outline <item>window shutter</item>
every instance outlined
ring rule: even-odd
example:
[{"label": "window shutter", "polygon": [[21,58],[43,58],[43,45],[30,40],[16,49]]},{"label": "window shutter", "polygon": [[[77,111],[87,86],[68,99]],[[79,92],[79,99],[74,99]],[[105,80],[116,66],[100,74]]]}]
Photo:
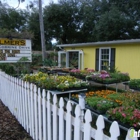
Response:
[{"label": "window shutter", "polygon": [[111,61],[110,65],[110,69],[114,70],[115,68],[115,53],[116,49],[115,48],[111,48],[111,59],[110,63]]},{"label": "window shutter", "polygon": [[96,49],[95,60],[95,70],[98,71],[99,71],[99,49]]}]

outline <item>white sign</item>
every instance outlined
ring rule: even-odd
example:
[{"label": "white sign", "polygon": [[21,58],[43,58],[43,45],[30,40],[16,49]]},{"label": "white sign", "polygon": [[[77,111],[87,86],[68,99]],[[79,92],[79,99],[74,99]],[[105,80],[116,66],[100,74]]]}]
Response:
[{"label": "white sign", "polygon": [[20,59],[24,57],[28,59],[25,59],[29,61],[27,62],[32,62],[32,55],[31,50],[32,52],[31,45],[31,40],[25,39],[14,39],[10,40],[5,38],[0,38],[0,63],[11,63],[19,61]]}]

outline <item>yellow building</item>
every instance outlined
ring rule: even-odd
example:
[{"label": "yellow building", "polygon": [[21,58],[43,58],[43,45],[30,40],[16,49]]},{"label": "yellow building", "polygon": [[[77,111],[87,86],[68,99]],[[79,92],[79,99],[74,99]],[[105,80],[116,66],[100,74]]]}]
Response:
[{"label": "yellow building", "polygon": [[140,77],[140,39],[133,39],[129,40],[125,40],[111,41],[98,42],[84,43],[70,44],[56,45],[62,50],[58,52],[58,66],[60,67],[64,66],[66,67],[70,67],[72,66],[79,69],[92,68],[98,71],[105,69],[106,67],[115,68],[119,71],[124,72],[128,72],[132,80],[133,79],[139,79]]}]

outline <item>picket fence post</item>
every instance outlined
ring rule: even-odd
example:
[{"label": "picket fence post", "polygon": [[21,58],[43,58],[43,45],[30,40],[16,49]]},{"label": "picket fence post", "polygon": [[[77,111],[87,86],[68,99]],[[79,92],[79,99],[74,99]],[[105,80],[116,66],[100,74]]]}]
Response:
[{"label": "picket fence post", "polygon": [[22,95],[23,97],[22,90],[22,82],[23,81],[19,80],[19,94],[18,92],[19,96],[19,119],[20,123],[22,123],[23,111],[23,104],[22,103],[23,99]]},{"label": "picket fence post", "polygon": [[58,138],[57,133],[57,125],[58,127],[57,122],[57,110],[58,112],[57,105],[57,98],[56,94],[54,94],[53,99],[53,140],[57,140],[57,136]]},{"label": "picket fence post", "polygon": [[28,90],[27,86],[28,88],[27,84],[29,84],[25,81],[24,85],[25,89],[25,119],[26,117],[25,121],[26,125],[25,128],[28,133],[28,124],[29,126],[28,119],[28,100],[27,96],[28,92]]},{"label": "picket fence post", "polygon": [[90,124],[92,120],[92,118],[90,110],[87,110],[85,114],[85,118],[84,131],[84,140],[90,140],[91,136],[90,138],[91,125]]},{"label": "picket fence post", "polygon": [[71,112],[72,108],[71,103],[69,100],[67,103],[66,110],[67,108],[66,121],[66,140],[71,140],[71,125],[72,121],[71,118],[72,120],[71,116]]},{"label": "picket fence post", "polygon": [[37,95],[37,88],[35,84],[34,86],[34,91],[33,89],[34,93],[34,108],[35,116],[34,114],[35,122],[35,139],[38,140],[38,105],[37,98],[38,100]]},{"label": "picket fence post", "polygon": [[62,97],[61,96],[59,103],[59,108],[60,106],[59,113],[59,140],[64,140],[64,108],[63,110],[64,105],[64,101]]},{"label": "picket fence post", "polygon": [[18,105],[17,100],[18,88],[17,84],[18,86],[18,78],[15,78],[15,116],[17,119],[17,109]]},{"label": "picket fence post", "polygon": [[26,102],[25,97],[26,91],[25,87],[25,83],[22,79],[22,90],[23,104],[22,108],[23,112],[23,127],[26,128],[26,107],[25,106]]},{"label": "picket fence post", "polygon": [[120,136],[120,131],[118,123],[115,121],[111,124],[111,126],[109,131],[111,135],[112,136],[108,139],[111,140],[118,140],[118,136]]},{"label": "picket fence post", "polygon": [[103,140],[103,130],[105,126],[104,121],[104,119],[102,115],[99,115],[97,120],[96,123],[97,128],[95,136],[95,140]]},{"label": "picket fence post", "polygon": [[52,125],[51,120],[51,108],[50,97],[50,93],[48,90],[47,95],[47,130],[48,134],[47,132],[48,136],[48,140],[52,140],[51,133],[51,129]]},{"label": "picket fence post", "polygon": [[[92,138],[96,140],[117,140],[120,135],[120,131],[119,127],[118,122],[114,121],[111,125],[110,129],[109,130],[111,136],[106,136],[103,132],[104,127],[105,129],[105,123],[104,119],[102,115],[99,115],[96,122],[97,130],[91,127],[92,118],[90,110],[86,110],[84,117],[85,122],[81,122],[81,109],[79,105],[76,105],[75,112],[75,117],[71,115],[72,107],[71,101],[68,101],[66,105],[66,109],[65,111],[64,101],[62,97],[61,97],[59,101],[57,101],[57,96],[53,94],[53,103],[51,103],[51,95],[49,91],[47,93],[47,97],[45,89],[42,90],[35,85],[31,83],[31,84],[20,79],[10,76],[5,73],[1,71],[0,72],[0,98],[4,104],[8,107],[11,112],[17,119],[20,123],[26,130],[34,140],[72,140],[70,139],[79,140],[89,140]],[[130,137],[130,130],[128,130],[125,140],[138,140],[138,138],[132,137]],[[84,139],[81,135],[81,130],[84,134]],[[74,128],[74,135],[72,129],[72,128],[72,124]],[[65,125],[64,121],[66,121],[66,127],[63,126]],[[66,132],[66,138],[64,134],[64,133]],[[58,104],[59,102],[59,106],[58,108]]]},{"label": "picket fence post", "polygon": [[35,120],[34,115],[34,97],[33,99],[34,95],[33,96],[34,93],[33,92],[34,86],[31,82],[30,86],[31,98],[31,135],[33,139],[35,138],[35,134],[34,131],[35,133],[34,127],[35,129],[34,124],[34,118]]},{"label": "picket fence post", "polygon": [[29,132],[31,136],[31,96],[30,87],[30,83],[27,83],[27,92],[28,106],[28,115],[29,113],[28,118],[28,123],[29,121],[28,130],[28,134]]},{"label": "picket fence post", "polygon": [[43,102],[42,100],[43,104],[43,140],[47,140],[47,123],[46,116],[47,118],[46,111],[46,93],[44,88],[43,90],[43,100],[42,98]]},{"label": "picket fence post", "polygon": [[38,110],[39,124],[39,140],[42,140],[43,139],[42,132],[43,129],[42,128],[43,125],[42,120],[42,100],[40,88],[38,88]]},{"label": "picket fence post", "polygon": [[14,90],[14,77],[11,76],[11,95],[10,108],[11,113],[14,114],[13,110],[13,106],[14,100],[13,96],[14,92],[13,94]]},{"label": "picket fence post", "polygon": [[81,139],[80,134],[81,118],[80,120],[81,112],[81,110],[79,105],[76,105],[75,114],[76,117],[75,118],[74,128],[77,128],[75,129],[74,130],[74,140],[80,140]]}]

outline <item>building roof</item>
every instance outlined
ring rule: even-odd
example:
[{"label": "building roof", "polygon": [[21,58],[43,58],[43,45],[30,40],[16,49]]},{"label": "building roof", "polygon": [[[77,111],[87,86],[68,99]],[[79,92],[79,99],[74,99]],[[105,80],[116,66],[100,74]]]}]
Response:
[{"label": "building roof", "polygon": [[117,44],[126,44],[130,43],[128,44],[133,43],[140,43],[140,39],[132,39],[128,40],[122,40],[108,41],[96,42],[82,43],[68,44],[61,44],[56,46],[59,47],[81,47],[84,46],[82,47],[87,46],[95,46],[102,45]]}]

